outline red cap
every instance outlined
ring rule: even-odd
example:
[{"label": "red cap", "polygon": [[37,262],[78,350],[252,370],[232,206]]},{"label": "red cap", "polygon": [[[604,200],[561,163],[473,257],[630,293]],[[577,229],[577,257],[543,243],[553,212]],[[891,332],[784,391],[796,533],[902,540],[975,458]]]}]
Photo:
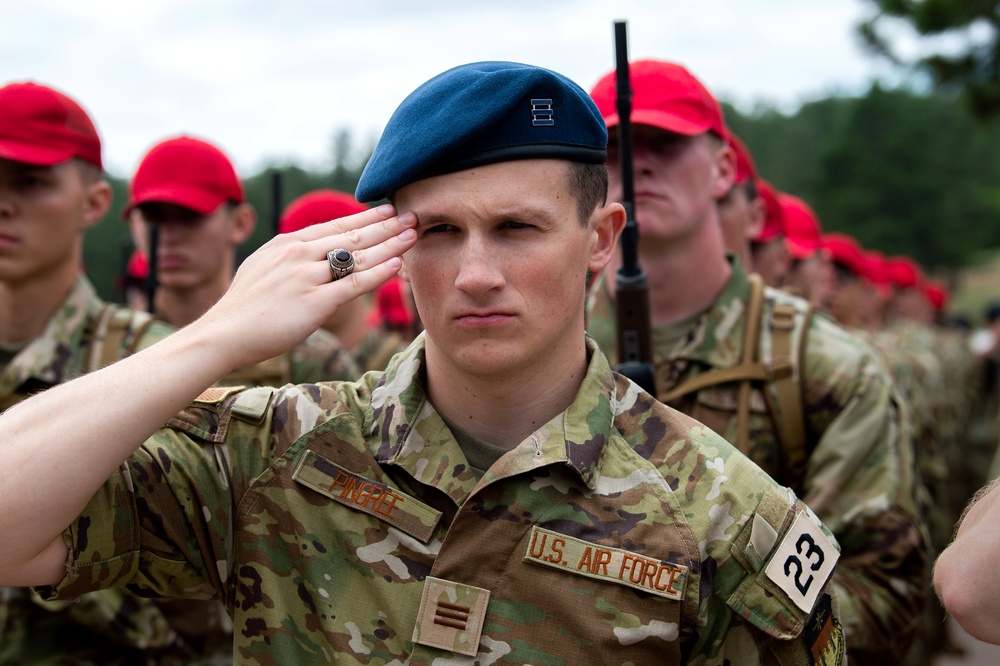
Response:
[{"label": "red cap", "polygon": [[758,195],[764,203],[765,209],[765,220],[762,230],[754,242],[764,243],[784,234],[784,215],[775,190],[771,184],[762,178],[757,178],[756,183]]},{"label": "red cap", "polygon": [[863,253],[861,246],[851,237],[841,233],[831,232],[822,236],[822,244],[830,253],[833,260],[842,265],[859,277],[864,277],[868,271],[868,262]]},{"label": "red cap", "polygon": [[412,326],[416,320],[415,316],[408,304],[408,300],[404,295],[405,282],[398,276],[394,276],[377,288],[375,292],[375,306],[370,313],[367,322],[370,326],[377,326],[383,322],[393,326],[399,327]]},{"label": "red cap", "polygon": [[792,256],[797,259],[805,259],[813,255],[822,248],[820,222],[815,213],[807,203],[798,197],[785,193],[778,193],[778,200],[784,216],[786,243]]},{"label": "red cap", "polygon": [[149,268],[148,258],[145,254],[139,250],[135,250],[130,257],[127,264],[126,269],[128,276],[137,279],[144,279],[148,276]]},{"label": "red cap", "polygon": [[357,202],[355,198],[348,194],[327,189],[313,191],[301,196],[293,201],[285,208],[278,225],[278,233],[290,233],[317,224],[366,211],[368,207]]},{"label": "red cap", "polygon": [[101,141],[93,122],[80,105],[62,93],[47,87],[32,83],[14,83],[0,88],[0,158],[36,165],[53,166],[76,156],[102,169]]},{"label": "red cap", "polygon": [[727,127],[726,130],[726,139],[735,152],[736,160],[736,167],[735,184],[740,184],[750,180],[757,180],[758,176],[756,167],[749,150],[742,140]]},{"label": "red cap", "polygon": [[922,270],[916,262],[910,258],[905,256],[895,256],[884,259],[884,270],[889,282],[898,288],[903,289],[915,288],[922,284],[923,280]]},{"label": "red cap", "polygon": [[245,200],[243,188],[229,159],[216,147],[206,142],[185,136],[181,136],[161,142],[152,148],[142,160],[129,186],[129,200],[122,213],[124,218],[135,207],[145,203],[170,203],[190,209],[202,215],[208,215],[226,201],[241,203]]},{"label": "red cap", "polygon": [[[632,91],[631,123],[635,124],[648,125],[683,135],[694,136],[710,131],[721,137],[726,136],[722,110],[718,102],[704,86],[685,68],[673,63],[649,60],[642,60],[630,64],[630,80]],[[619,124],[616,106],[615,72],[611,71],[592,88],[591,94],[609,129]]]},{"label": "red cap", "polygon": [[948,304],[949,298],[949,293],[947,288],[942,282],[935,280],[928,280],[923,286],[923,291],[925,296],[937,312],[941,312],[945,310]]}]

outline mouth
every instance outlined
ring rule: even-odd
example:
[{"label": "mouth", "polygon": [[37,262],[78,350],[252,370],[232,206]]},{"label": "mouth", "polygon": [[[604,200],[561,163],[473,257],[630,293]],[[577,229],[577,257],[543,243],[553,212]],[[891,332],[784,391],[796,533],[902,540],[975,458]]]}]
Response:
[{"label": "mouth", "polygon": [[503,324],[513,319],[514,315],[512,313],[496,311],[480,311],[478,312],[468,312],[460,314],[455,317],[455,321],[460,325],[474,328],[495,326]]}]

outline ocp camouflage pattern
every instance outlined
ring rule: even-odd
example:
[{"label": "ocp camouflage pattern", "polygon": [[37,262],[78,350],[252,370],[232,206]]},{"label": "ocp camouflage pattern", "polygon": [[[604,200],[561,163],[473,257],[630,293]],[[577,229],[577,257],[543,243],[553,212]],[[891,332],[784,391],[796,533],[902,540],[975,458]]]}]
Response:
[{"label": "ocp camouflage pattern", "polygon": [[[233,617],[239,663],[438,664],[780,664],[843,663],[843,636],[831,597],[822,591],[816,613],[801,611],[780,585],[761,574],[780,545],[793,538],[796,517],[820,525],[804,505],[712,431],[655,401],[625,378],[612,374],[603,355],[588,341],[589,370],[572,405],[499,459],[481,478],[470,469],[458,443],[423,391],[424,340],[422,335],[382,373],[368,373],[361,381],[264,389],[211,388],[142,446],[97,494],[66,535],[71,552],[68,576],[45,595],[62,599],[101,587],[123,585],[137,594],[222,599]],[[428,579],[441,586],[420,606]],[[819,527],[828,543],[827,557],[835,557],[836,543]],[[565,562],[572,541],[581,561]],[[435,634],[436,648],[414,639]],[[602,567],[614,556],[628,565]]]},{"label": "ocp camouflage pattern", "polygon": [[[228,618],[219,613],[218,606],[194,602],[156,603],[112,589],[85,595],[75,602],[45,602],[27,588],[0,588],[0,664],[25,665],[196,664],[227,649],[230,638]],[[10,406],[31,394],[79,376],[88,370],[86,357],[96,322],[105,306],[86,277],[80,276],[44,330],[0,370],[0,392],[4,397],[2,407]],[[122,342],[122,356],[129,349],[142,349],[168,335],[174,329],[161,322],[153,322],[143,330],[140,325],[148,315],[136,313]]]},{"label": "ocp camouflage pattern", "polygon": [[[833,578],[833,588],[840,603],[851,663],[892,663],[911,643],[927,593],[927,541],[918,504],[912,444],[902,418],[905,405],[871,349],[818,312],[810,320],[799,381],[806,418],[808,464],[800,491],[804,500],[838,539],[843,554]],[[716,300],[674,349],[654,349],[657,390],[662,395],[688,378],[715,368],[730,368],[740,363],[750,285],[739,263],[731,259],[733,274]],[[748,456],[779,482],[792,486],[796,480],[783,478],[782,449],[762,388],[773,392],[773,385],[757,386],[751,389]],[[706,388],[669,404],[707,425],[733,443],[737,443],[737,383]],[[588,301],[588,330],[610,357],[615,353],[614,307],[606,279],[603,275],[593,284]],[[764,323],[777,302],[796,307],[796,327],[802,327],[807,304],[801,299],[776,290],[765,289]],[[770,359],[770,331],[766,323],[761,326],[760,351],[764,360]]]}]

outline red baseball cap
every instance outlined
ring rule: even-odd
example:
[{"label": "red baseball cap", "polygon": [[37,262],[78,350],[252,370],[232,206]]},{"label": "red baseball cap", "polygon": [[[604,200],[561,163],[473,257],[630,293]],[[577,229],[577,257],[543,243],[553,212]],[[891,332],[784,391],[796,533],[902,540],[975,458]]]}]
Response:
[{"label": "red baseball cap", "polygon": [[384,322],[396,327],[411,326],[416,322],[416,317],[408,303],[408,298],[405,294],[405,282],[398,276],[393,276],[374,291],[375,306],[370,312],[367,320],[368,326],[377,326]]},{"label": "red baseball cap", "polygon": [[945,284],[937,280],[929,280],[923,284],[923,291],[925,296],[937,312],[941,312],[945,310],[949,301],[949,292]]},{"label": "red baseball cap", "polygon": [[147,203],[170,203],[190,209],[202,215],[208,215],[224,202],[243,203],[244,197],[243,188],[232,164],[226,155],[218,148],[204,141],[185,136],[181,136],[158,143],[144,156],[129,186],[129,199],[122,213],[124,218],[137,206]]},{"label": "red baseball cap", "polygon": [[754,242],[765,243],[784,234],[784,214],[778,199],[776,191],[770,183],[762,178],[757,178],[756,183],[758,195],[764,203],[765,209],[765,220],[762,230]]},{"label": "red baseball cap", "polygon": [[[632,90],[631,122],[635,124],[648,125],[686,136],[695,136],[710,131],[720,137],[725,137],[725,126],[721,106],[704,85],[682,66],[668,62],[649,60],[641,60],[630,64],[630,82]],[[615,127],[619,122],[616,106],[615,72],[611,71],[598,81],[590,93],[609,128]]]},{"label": "red baseball cap", "polygon": [[859,277],[864,277],[868,271],[867,260],[859,243],[854,239],[846,234],[831,232],[822,236],[823,247],[829,251],[833,260],[842,265]]},{"label": "red baseball cap", "polygon": [[9,84],[0,89],[0,158],[36,165],[51,166],[76,157],[102,168],[101,141],[92,120],[79,104],[64,94],[46,86],[26,82]]},{"label": "red baseball cap", "polygon": [[758,176],[756,167],[749,150],[742,140],[727,127],[725,138],[734,151],[736,158],[736,167],[735,184],[740,184],[750,180],[756,181]]},{"label": "red baseball cap", "polygon": [[888,282],[900,289],[916,288],[922,284],[924,280],[922,270],[914,260],[905,256],[894,256],[885,259],[883,263]]},{"label": "red baseball cap", "polygon": [[786,243],[792,256],[797,259],[806,259],[822,249],[820,220],[810,206],[800,198],[786,193],[778,193],[778,200],[784,215]]},{"label": "red baseball cap", "polygon": [[290,233],[317,224],[366,211],[368,207],[356,201],[354,197],[349,194],[327,189],[310,192],[295,199],[284,210],[278,224],[278,233]]}]

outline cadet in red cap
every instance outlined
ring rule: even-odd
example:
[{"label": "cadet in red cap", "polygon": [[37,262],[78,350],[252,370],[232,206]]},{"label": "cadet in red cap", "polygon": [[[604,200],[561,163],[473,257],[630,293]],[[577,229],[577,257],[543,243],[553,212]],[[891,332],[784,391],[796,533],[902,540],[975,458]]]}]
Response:
[{"label": "cadet in red cap", "polygon": [[[83,232],[99,223],[107,212],[113,195],[102,169],[101,140],[92,119],[76,101],[54,88],[32,83],[13,83],[0,88],[0,411],[29,396],[111,363],[168,336],[172,329],[141,312],[103,302],[81,270]],[[201,602],[161,605],[112,590],[85,595],[75,604],[47,603],[24,588],[0,588],[0,664],[78,663],[113,664],[166,663],[193,663],[213,650],[206,638],[224,617],[215,615]],[[176,623],[181,612],[196,617],[197,631]],[[72,467],[83,460],[63,459],[58,463]]]},{"label": "cadet in red cap", "polygon": [[764,220],[756,237],[751,239],[751,251],[753,271],[759,275],[767,286],[779,289],[785,285],[791,266],[791,257],[784,239],[784,222],[782,210],[777,198],[777,193],[771,184],[763,178],[757,178],[756,187],[764,214]]},{"label": "cadet in red cap", "polygon": [[859,244],[852,238],[842,233],[829,233],[822,236],[822,246],[831,257],[835,278],[830,286],[826,306],[831,315],[842,325],[849,329],[858,330],[867,329],[868,325],[866,305],[869,288],[863,276],[867,268],[867,261]]},{"label": "cadet in red cap", "polygon": [[[927,556],[915,496],[911,442],[901,420],[897,392],[869,347],[811,309],[806,301],[763,286],[758,277],[746,274],[738,262],[727,261],[719,217],[718,201],[733,189],[736,167],[719,104],[690,72],[677,64],[647,60],[631,63],[635,209],[640,232],[639,257],[648,277],[658,398],[722,434],[780,482],[794,489],[838,538],[842,553],[831,584],[840,605],[851,663],[889,664],[908,647],[926,593]],[[617,140],[616,84],[614,71],[600,79],[591,93],[609,128],[609,197],[613,202],[623,194]],[[588,328],[607,353],[615,349],[614,298],[609,283],[619,263],[617,256],[592,289]],[[794,599],[801,590],[792,579],[771,578],[780,600]]]},{"label": "cadet in red cap", "polygon": [[788,276],[787,285],[791,291],[805,298],[815,307],[821,308],[825,307],[834,277],[832,264],[828,252],[823,249],[821,224],[818,217],[811,207],[802,199],[787,193],[778,193],[778,201],[782,208],[785,225],[785,237],[789,252],[793,260]]},{"label": "cadet in red cap", "polygon": [[[204,314],[230,287],[236,267],[237,248],[251,236],[256,223],[256,212],[245,200],[243,187],[230,160],[220,149],[207,141],[187,136],[180,136],[157,143],[142,159],[129,185],[129,200],[122,214],[129,220],[135,244],[144,250],[151,226],[159,230],[155,266],[156,291],[154,311],[158,317],[177,327],[185,326]],[[352,358],[335,336],[325,331],[317,331],[288,354],[237,370],[221,380],[220,384],[265,385],[279,386],[289,382],[307,382],[354,379],[360,374]]]},{"label": "cadet in red cap", "polygon": [[726,140],[734,150],[736,171],[733,184],[729,191],[718,200],[719,214],[726,250],[738,257],[746,272],[757,272],[752,262],[751,240],[759,236],[763,228],[766,214],[765,203],[759,196],[757,186],[758,177],[756,167],[748,148],[732,131],[727,128]]}]

